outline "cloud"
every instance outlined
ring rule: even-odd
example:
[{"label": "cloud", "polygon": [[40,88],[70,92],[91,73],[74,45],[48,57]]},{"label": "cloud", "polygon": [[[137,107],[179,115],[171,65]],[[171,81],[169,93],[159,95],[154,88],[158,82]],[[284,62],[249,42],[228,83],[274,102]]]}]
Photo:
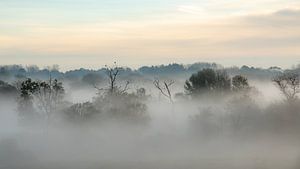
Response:
[{"label": "cloud", "polygon": [[282,9],[284,10],[280,10],[274,13],[274,15],[279,16],[293,17],[297,17],[299,20],[300,14],[300,9]]},{"label": "cloud", "polygon": [[190,5],[179,5],[177,8],[178,11],[181,12],[191,14],[199,15],[203,14],[203,9],[200,8],[196,6]]},{"label": "cloud", "polygon": [[284,9],[271,13],[272,14],[258,15],[248,16],[244,18],[241,18],[241,21],[244,21],[244,23],[252,24],[260,26],[270,26],[289,27],[299,27],[300,25],[300,21],[299,23],[300,17],[300,9]]},{"label": "cloud", "polygon": [[[272,58],[284,58],[288,56],[291,63],[300,58],[300,24],[299,22],[300,10],[296,9],[286,9],[267,14],[260,14],[218,19],[213,19],[203,22],[202,20],[180,21],[167,20],[143,21],[127,21],[107,23],[96,23],[72,25],[41,25],[35,26],[29,25],[23,29],[24,34],[8,34],[4,36],[0,36],[0,58],[8,63],[23,62],[30,64],[33,60],[41,64],[51,64],[58,63],[62,65],[75,64],[85,62],[87,66],[90,59],[93,62],[107,60],[111,57],[116,56],[126,64],[126,60],[130,66],[133,62],[141,64],[152,64],[155,62],[161,63],[162,57],[169,61],[176,60],[187,62],[191,62],[213,58],[217,61],[228,58],[234,58],[242,62],[244,58],[259,58],[272,61]],[[185,12],[192,14],[196,14],[202,10],[186,6],[181,8]],[[50,59],[51,58],[60,58],[60,60]],[[73,55],[74,59],[70,59]]]}]

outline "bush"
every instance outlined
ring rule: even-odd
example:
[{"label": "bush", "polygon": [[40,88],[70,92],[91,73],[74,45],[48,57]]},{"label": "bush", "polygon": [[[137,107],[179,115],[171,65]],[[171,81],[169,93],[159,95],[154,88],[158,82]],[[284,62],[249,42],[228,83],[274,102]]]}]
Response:
[{"label": "bush", "polygon": [[91,102],[87,102],[83,103],[80,103],[74,104],[71,106],[65,109],[64,112],[66,119],[74,122],[86,121],[92,119],[95,115],[100,114],[100,113]]},{"label": "bush", "polygon": [[115,120],[124,122],[128,122],[132,124],[144,124],[148,122],[150,118],[147,112],[147,107],[145,103],[143,102],[146,98],[145,99],[146,95],[139,93],[129,93],[125,92],[121,93],[117,92],[111,93],[109,92],[104,94],[97,97],[94,102],[95,105],[97,110],[103,113],[102,116],[111,120]]}]

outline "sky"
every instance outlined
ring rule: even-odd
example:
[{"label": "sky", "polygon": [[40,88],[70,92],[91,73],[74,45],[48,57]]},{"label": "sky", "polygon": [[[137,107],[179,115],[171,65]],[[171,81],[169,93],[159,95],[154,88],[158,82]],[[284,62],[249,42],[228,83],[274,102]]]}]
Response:
[{"label": "sky", "polygon": [[116,61],[120,65],[136,68],[142,65],[153,65],[173,63],[216,62],[227,66],[238,65],[236,66],[247,65],[261,67],[279,66],[287,68],[300,63],[300,0],[169,0],[40,0],[0,0],[0,64],[4,65],[9,64],[35,65],[44,66],[58,64],[62,70],[72,69],[81,67],[90,68],[98,68]]}]

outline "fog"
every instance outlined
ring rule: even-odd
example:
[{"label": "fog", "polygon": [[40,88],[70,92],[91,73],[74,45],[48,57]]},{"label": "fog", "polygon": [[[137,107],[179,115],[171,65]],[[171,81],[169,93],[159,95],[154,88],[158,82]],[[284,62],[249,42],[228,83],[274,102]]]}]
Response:
[{"label": "fog", "polygon": [[[207,95],[193,99],[182,97],[175,98],[172,104],[151,82],[145,82],[130,84],[127,92],[130,93],[141,87],[145,87],[147,99],[142,101],[147,107],[145,114],[137,113],[134,118],[128,111],[129,118],[116,114],[117,110],[112,112],[113,116],[108,113],[113,108],[122,108],[122,102],[113,96],[108,102],[97,102],[99,90],[92,86],[78,87],[74,88],[67,83],[63,83],[65,90],[65,99],[67,105],[91,101],[95,107],[100,106],[102,110],[100,114],[78,118],[68,119],[63,115],[65,111],[60,110],[55,113],[50,120],[41,119],[36,120],[20,118],[18,107],[18,97],[2,97],[0,104],[0,168],[19,169],[86,169],[90,168],[135,169],[139,168],[148,169],[180,169],[184,168],[193,169],[205,168],[210,169],[298,169],[300,165],[299,107],[293,109],[285,104],[284,98],[277,87],[270,81],[249,80],[249,84],[255,89],[245,98],[239,94]],[[171,88],[172,93],[184,93],[184,79],[176,80]],[[275,113],[269,114],[275,110],[282,110],[287,114],[297,114],[291,119]],[[120,86],[124,86],[125,81],[119,81]],[[105,82],[97,87],[106,87]],[[109,103],[113,107],[106,108]]]}]

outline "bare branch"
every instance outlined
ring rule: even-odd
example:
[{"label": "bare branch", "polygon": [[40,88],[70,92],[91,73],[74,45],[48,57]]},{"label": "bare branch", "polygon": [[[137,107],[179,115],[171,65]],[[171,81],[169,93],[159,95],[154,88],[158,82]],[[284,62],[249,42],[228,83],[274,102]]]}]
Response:
[{"label": "bare branch", "polygon": [[154,85],[161,93],[162,94],[169,99],[172,104],[173,102],[172,95],[170,90],[170,86],[174,84],[174,81],[167,82],[165,81],[164,80],[163,85],[162,87],[159,80],[154,80],[153,85],[154,83]]},{"label": "bare branch", "polygon": [[279,89],[289,102],[290,101],[294,101],[296,98],[297,100],[297,94],[299,94],[300,92],[300,79],[298,74],[292,73],[284,73],[284,74],[277,76],[271,80],[277,85]]},{"label": "bare branch", "polygon": [[120,93],[124,93],[125,92],[129,89],[128,86],[130,83],[129,81],[126,81],[125,88],[124,86],[123,90],[120,91]]},{"label": "bare branch", "polygon": [[160,84],[159,80],[155,80],[153,83],[158,90],[165,96],[168,97],[168,96],[164,91],[160,85]]}]

